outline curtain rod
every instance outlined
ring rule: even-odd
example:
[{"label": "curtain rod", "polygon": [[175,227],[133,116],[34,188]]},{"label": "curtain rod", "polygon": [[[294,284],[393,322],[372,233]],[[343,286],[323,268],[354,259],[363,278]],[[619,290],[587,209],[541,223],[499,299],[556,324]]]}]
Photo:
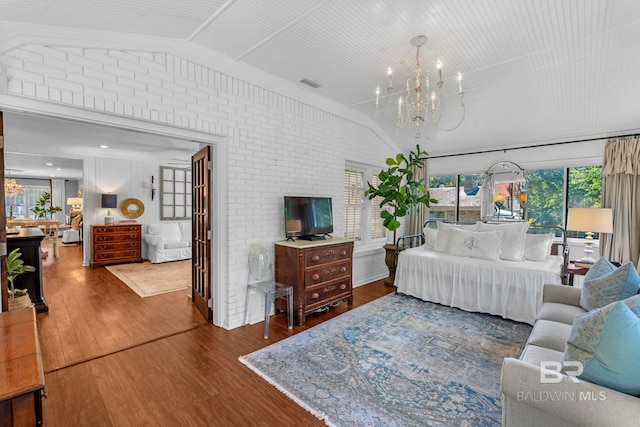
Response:
[{"label": "curtain rod", "polygon": [[636,133],[624,134],[614,136],[598,137],[576,140],[548,143],[539,144],[519,147],[503,148],[490,149],[481,151],[442,155],[436,156],[430,156],[425,159],[432,159],[454,157],[499,152],[503,152],[526,149],[546,147],[560,145],[576,143],[596,141],[607,139],[611,139],[631,137],[638,137],[640,134]]}]

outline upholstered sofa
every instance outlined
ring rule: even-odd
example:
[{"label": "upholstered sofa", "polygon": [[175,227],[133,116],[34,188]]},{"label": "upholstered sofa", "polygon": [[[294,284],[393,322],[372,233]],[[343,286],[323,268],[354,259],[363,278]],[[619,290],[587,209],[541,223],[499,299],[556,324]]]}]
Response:
[{"label": "upholstered sofa", "polygon": [[151,224],[143,226],[143,239],[142,257],[154,263],[160,263],[172,261],[183,260],[192,258],[192,245],[191,247],[192,233],[191,222],[164,222],[157,224]]},{"label": "upholstered sofa", "polygon": [[[503,361],[501,382],[503,401],[503,426],[523,427],[532,426],[598,426],[637,426],[640,419],[640,398],[578,378],[560,373],[560,367],[564,357],[568,339],[573,336],[572,327],[576,315],[588,312],[581,307],[581,289],[560,285],[545,285],[543,292],[543,303],[525,348],[519,359],[508,358]],[[568,372],[579,367],[573,366]]]}]

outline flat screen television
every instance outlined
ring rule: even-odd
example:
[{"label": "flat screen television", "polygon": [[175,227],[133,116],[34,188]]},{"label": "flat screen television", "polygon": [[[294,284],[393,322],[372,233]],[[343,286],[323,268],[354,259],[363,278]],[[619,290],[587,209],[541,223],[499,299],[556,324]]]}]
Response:
[{"label": "flat screen television", "polygon": [[302,197],[284,196],[285,232],[287,239],[323,240],[328,234],[333,232],[332,199],[328,197]]}]

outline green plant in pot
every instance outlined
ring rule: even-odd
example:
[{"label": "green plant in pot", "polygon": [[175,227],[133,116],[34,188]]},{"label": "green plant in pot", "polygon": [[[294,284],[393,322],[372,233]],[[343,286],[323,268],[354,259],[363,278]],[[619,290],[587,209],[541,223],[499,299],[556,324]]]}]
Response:
[{"label": "green plant in pot", "polygon": [[34,267],[29,265],[25,265],[21,257],[20,247],[12,250],[7,257],[7,276],[9,283],[9,308],[19,308],[31,306],[31,301],[29,296],[27,290],[16,290],[14,286],[14,280],[21,274],[35,271]]},{"label": "green plant in pot", "polygon": [[36,219],[51,219],[53,214],[62,211],[61,207],[52,205],[51,193],[47,192],[44,192],[31,210],[33,212]]},{"label": "green plant in pot", "polygon": [[378,175],[380,182],[377,188],[368,182],[368,187],[364,194],[369,198],[382,197],[379,207],[383,208],[380,216],[383,218],[383,224],[386,229],[393,232],[393,244],[384,246],[387,252],[386,261],[390,274],[384,284],[393,285],[397,253],[396,241],[397,237],[397,229],[402,225],[399,219],[406,216],[414,209],[418,210],[423,206],[428,209],[431,203],[437,203],[437,200],[431,198],[422,179],[415,180],[414,169],[423,167],[422,159],[427,157],[428,153],[420,149],[420,145],[416,145],[415,151],[411,151],[407,157],[402,153],[397,154],[395,158],[389,158],[385,161],[388,168],[380,171]]}]

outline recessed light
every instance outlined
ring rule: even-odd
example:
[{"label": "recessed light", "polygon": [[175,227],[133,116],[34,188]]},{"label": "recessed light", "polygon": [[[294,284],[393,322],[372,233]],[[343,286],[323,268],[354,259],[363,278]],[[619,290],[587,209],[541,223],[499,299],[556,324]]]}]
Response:
[{"label": "recessed light", "polygon": [[62,169],[63,168],[58,168],[60,167],[56,168],[57,171],[61,171]]},{"label": "recessed light", "polygon": [[53,166],[53,164],[49,162],[45,164],[48,166]]},{"label": "recessed light", "polygon": [[107,145],[100,145],[99,147],[104,149],[108,149],[110,147]]}]

